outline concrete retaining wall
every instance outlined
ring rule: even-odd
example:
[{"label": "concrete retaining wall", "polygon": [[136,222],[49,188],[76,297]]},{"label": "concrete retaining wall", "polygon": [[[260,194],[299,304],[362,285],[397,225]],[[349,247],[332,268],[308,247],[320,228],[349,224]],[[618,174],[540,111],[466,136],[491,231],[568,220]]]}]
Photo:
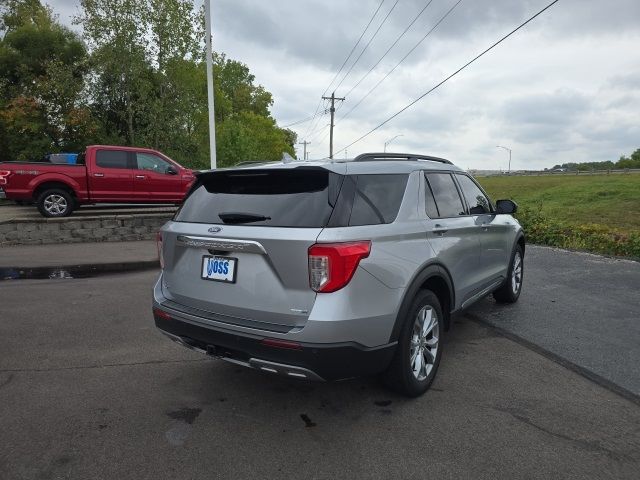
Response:
[{"label": "concrete retaining wall", "polygon": [[16,219],[0,224],[0,246],[90,242],[150,240],[154,239],[159,228],[172,217],[174,213],[150,213],[148,214],[91,216],[59,218],[25,219]]}]

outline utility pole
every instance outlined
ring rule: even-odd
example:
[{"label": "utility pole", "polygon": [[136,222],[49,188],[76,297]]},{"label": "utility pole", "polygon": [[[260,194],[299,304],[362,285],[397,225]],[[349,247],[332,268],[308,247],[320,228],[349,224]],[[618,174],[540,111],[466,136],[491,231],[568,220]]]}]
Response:
[{"label": "utility pole", "polygon": [[322,99],[327,100],[331,100],[330,115],[331,113],[330,128],[330,153],[329,158],[333,160],[333,135],[334,123],[335,105],[335,101],[344,101],[345,99],[344,97],[342,98],[335,97],[335,92],[333,92],[331,97],[327,97],[323,96]]},{"label": "utility pole", "polygon": [[303,145],[303,160],[307,160],[307,145],[311,144],[311,142],[309,142],[305,140],[306,141],[300,142],[298,142],[299,145]]},{"label": "utility pole", "polygon": [[213,78],[212,51],[211,15],[210,4],[210,0],[205,0],[205,19],[206,41],[206,63],[207,83],[208,105],[210,156],[210,161],[211,169],[215,169],[217,161],[216,154],[215,121],[214,94]]}]

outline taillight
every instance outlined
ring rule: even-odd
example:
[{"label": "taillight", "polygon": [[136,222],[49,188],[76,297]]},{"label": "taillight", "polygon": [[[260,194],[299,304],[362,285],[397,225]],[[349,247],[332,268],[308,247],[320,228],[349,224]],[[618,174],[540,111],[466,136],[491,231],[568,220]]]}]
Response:
[{"label": "taillight", "polygon": [[316,244],[310,247],[308,254],[310,287],[316,292],[327,293],[336,291],[347,285],[353,276],[360,260],[370,255],[371,241],[358,241],[354,242],[325,244]]},{"label": "taillight", "polygon": [[0,185],[5,185],[8,183],[7,178],[11,173],[11,171],[0,170]]},{"label": "taillight", "polygon": [[157,241],[157,245],[158,257],[161,269],[164,269],[163,247],[163,245],[162,232],[158,231],[156,239]]}]

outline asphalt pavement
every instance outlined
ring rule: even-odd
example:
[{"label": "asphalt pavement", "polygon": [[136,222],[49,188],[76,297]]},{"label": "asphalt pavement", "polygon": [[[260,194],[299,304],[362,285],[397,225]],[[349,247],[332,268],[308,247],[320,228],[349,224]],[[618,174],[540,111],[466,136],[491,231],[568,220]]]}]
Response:
[{"label": "asphalt pavement", "polygon": [[497,305],[490,296],[467,311],[468,316],[499,328],[528,342],[577,367],[598,381],[603,381],[640,397],[640,262],[536,246],[527,246],[525,258],[525,275],[523,292],[518,302],[512,305]]},{"label": "asphalt pavement", "polygon": [[[455,318],[455,328],[446,339],[441,367],[433,387],[423,398],[409,400],[390,393],[371,378],[319,385],[275,377],[209,359],[175,345],[156,331],[150,314],[150,292],[156,271],[69,280],[6,281],[0,286],[0,479],[55,478],[129,479],[164,478],[565,478],[637,478],[640,467],[640,405],[527,346],[497,332],[525,322],[533,340],[546,337],[535,334],[536,311],[552,317],[560,314],[552,306],[564,299],[563,288],[578,288],[570,281],[550,280],[559,261],[548,249],[529,248],[524,293],[517,306],[497,306],[489,299]],[[589,310],[575,307],[564,310],[563,321],[586,322],[585,332],[597,327]],[[632,329],[625,344],[620,334],[612,340],[619,350],[634,341]],[[604,290],[605,283],[590,286],[592,301]],[[602,333],[609,336],[615,318],[612,312]],[[626,282],[636,281],[635,267],[630,266]],[[574,329],[559,329],[559,336],[570,337]],[[633,296],[626,307],[638,313]],[[483,325],[493,321],[498,328]]]}]

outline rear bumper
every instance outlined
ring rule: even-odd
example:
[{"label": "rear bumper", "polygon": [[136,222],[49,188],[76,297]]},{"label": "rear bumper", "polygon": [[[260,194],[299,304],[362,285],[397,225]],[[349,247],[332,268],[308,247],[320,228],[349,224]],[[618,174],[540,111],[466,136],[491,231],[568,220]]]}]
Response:
[{"label": "rear bumper", "polygon": [[268,346],[261,342],[270,337],[267,331],[264,335],[242,333],[203,326],[176,317],[174,313],[156,305],[155,308],[164,311],[170,318],[162,318],[155,314],[155,324],[159,329],[173,340],[188,348],[220,358],[227,361],[271,373],[310,380],[336,380],[376,374],[386,369],[390,362],[395,350],[395,343],[372,348],[349,342],[332,344],[299,343],[297,349]]}]

